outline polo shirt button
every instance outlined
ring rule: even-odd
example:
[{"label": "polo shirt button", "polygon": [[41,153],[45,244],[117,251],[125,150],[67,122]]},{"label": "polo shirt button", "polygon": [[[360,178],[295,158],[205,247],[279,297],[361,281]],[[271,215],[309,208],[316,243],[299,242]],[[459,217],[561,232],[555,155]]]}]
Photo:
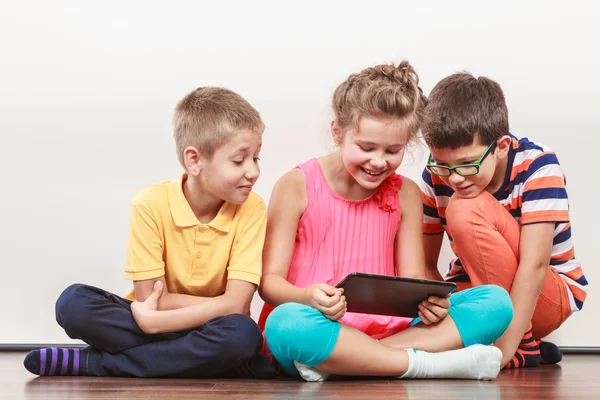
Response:
[{"label": "polo shirt button", "polygon": [[196,254],[196,258],[199,259],[202,257],[202,253],[201,252],[197,252]]},{"label": "polo shirt button", "polygon": [[206,228],[204,227],[200,227],[202,226],[198,227],[198,231],[201,232],[201,233],[206,231]]}]

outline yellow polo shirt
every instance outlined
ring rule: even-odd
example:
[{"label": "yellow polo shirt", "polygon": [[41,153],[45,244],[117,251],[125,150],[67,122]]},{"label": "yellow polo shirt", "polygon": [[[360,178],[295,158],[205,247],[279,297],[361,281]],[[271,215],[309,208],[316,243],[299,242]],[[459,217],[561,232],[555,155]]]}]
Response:
[{"label": "yellow polo shirt", "polygon": [[[213,297],[224,293],[227,279],[237,279],[259,285],[262,269],[262,252],[266,228],[266,207],[261,197],[252,192],[244,203],[239,205],[225,202],[214,219],[206,225],[199,222],[183,194],[182,184],[187,177],[185,173],[177,180],[155,184],[139,192],[132,201],[130,229],[126,258],[125,278],[131,280],[146,280],[165,276],[168,292],[208,297]],[[124,297],[135,301],[135,294],[133,290]]]}]

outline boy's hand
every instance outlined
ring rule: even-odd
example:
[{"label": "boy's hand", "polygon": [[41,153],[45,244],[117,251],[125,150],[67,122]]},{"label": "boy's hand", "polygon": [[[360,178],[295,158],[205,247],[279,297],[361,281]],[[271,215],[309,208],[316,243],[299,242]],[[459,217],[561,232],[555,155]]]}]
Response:
[{"label": "boy's hand", "polygon": [[335,287],[322,283],[311,286],[305,289],[304,298],[304,304],[308,305],[322,312],[325,317],[333,321],[336,321],[343,317],[347,309],[347,305],[345,297],[343,294],[343,289]]},{"label": "boy's hand", "polygon": [[163,290],[163,285],[161,281],[156,281],[154,285],[153,291],[144,302],[134,301],[130,306],[134,318],[141,330],[148,334],[153,334],[158,333],[157,329],[153,324],[153,316],[158,310],[158,302]]},{"label": "boy's hand", "polygon": [[450,307],[450,301],[446,298],[440,298],[435,296],[431,296],[420,304],[418,314],[422,321],[425,325],[429,325],[434,324],[440,321],[448,315],[448,311]]}]

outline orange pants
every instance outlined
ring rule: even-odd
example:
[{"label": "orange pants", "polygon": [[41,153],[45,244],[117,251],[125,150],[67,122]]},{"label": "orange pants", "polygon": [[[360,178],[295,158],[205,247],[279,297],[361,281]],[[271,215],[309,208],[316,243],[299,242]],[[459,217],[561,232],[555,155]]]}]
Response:
[{"label": "orange pants", "polygon": [[[453,248],[470,279],[470,285],[475,286],[487,284],[496,284],[510,292],[519,263],[520,225],[500,203],[489,193],[484,191],[474,199],[464,199],[453,195],[446,210],[447,230],[453,241]],[[549,267],[537,303],[532,320],[532,333],[535,339],[541,339],[557,329],[571,313],[567,289],[566,285],[553,268]],[[460,290],[466,285],[459,285]]]}]

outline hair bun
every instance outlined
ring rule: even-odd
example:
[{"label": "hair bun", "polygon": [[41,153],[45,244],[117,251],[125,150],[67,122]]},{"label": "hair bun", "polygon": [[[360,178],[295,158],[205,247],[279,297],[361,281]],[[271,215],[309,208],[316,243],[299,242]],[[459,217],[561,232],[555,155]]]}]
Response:
[{"label": "hair bun", "polygon": [[408,85],[412,83],[418,86],[419,78],[413,67],[412,67],[408,61],[403,61],[395,68],[397,79],[399,79],[403,84]]},{"label": "hair bun", "polygon": [[338,123],[342,129],[357,124],[360,117],[369,115],[379,117],[387,116],[400,119],[408,119],[411,135],[415,136],[423,117],[424,108],[427,103],[427,99],[418,85],[418,75],[408,61],[403,61],[398,64],[382,64],[367,68],[358,73],[352,74],[342,83],[335,90],[332,102],[332,106]]}]

